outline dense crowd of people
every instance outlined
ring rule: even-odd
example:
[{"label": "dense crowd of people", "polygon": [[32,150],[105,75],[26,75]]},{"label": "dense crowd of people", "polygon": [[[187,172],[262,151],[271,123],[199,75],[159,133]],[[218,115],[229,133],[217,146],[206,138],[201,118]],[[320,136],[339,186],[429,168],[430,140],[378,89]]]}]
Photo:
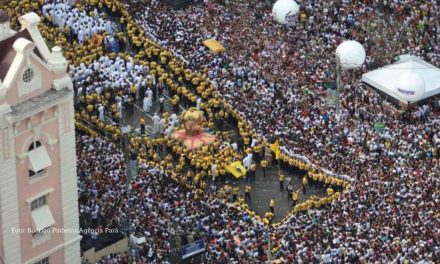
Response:
[{"label": "dense crowd of people", "polygon": [[109,20],[105,20],[99,16],[99,13],[96,8],[93,13],[93,17],[91,17],[83,10],[76,8],[71,9],[67,2],[63,2],[55,3],[49,2],[42,7],[43,16],[51,22],[53,26],[58,26],[60,30],[65,32],[71,41],[75,38],[81,44],[93,38],[97,34],[105,32],[110,35],[114,30],[114,24]]},{"label": "dense crowd of people", "polygon": [[[338,174],[345,174],[354,180],[352,188],[324,207],[309,207],[306,213],[292,214],[277,226],[264,225],[235,204],[214,194],[182,185],[176,175],[141,161],[138,175],[133,180],[133,195],[124,200],[117,200],[125,195],[124,165],[116,145],[98,138],[79,137],[77,143],[81,218],[89,225],[120,225],[121,221],[132,221],[134,237],[145,236],[148,242],[133,248],[131,254],[140,263],[167,263],[173,248],[168,238],[175,237],[192,240],[203,238],[206,244],[205,261],[217,263],[253,263],[267,260],[267,238],[272,242],[272,259],[289,263],[334,263],[347,262],[370,263],[432,263],[440,258],[440,192],[439,164],[440,128],[437,103],[430,102],[402,111],[374,91],[361,86],[358,74],[392,62],[399,55],[410,53],[421,57],[436,66],[440,66],[438,21],[439,7],[435,1],[390,1],[389,6],[378,12],[374,1],[302,1],[298,22],[294,27],[281,27],[269,16],[273,1],[211,1],[176,12],[156,1],[128,1],[134,17],[146,35],[184,59],[188,68],[204,72],[219,95],[218,101],[225,102],[234,109],[254,134],[271,141],[278,138],[287,153],[303,155],[312,163]],[[128,57],[123,60],[115,57],[95,61],[86,65],[77,64],[72,73],[77,82],[76,92],[83,89],[86,102],[89,88],[96,94],[101,89],[108,91],[110,104],[105,105],[110,109],[132,91],[135,81],[118,85],[118,78],[123,82],[139,76],[139,90],[151,69],[145,67],[136,72],[135,65]],[[337,122],[334,109],[326,104],[329,89],[334,86],[334,50],[343,39],[357,39],[367,50],[366,64],[359,71],[343,73],[344,88],[341,94],[341,119]],[[201,45],[201,41],[213,37],[225,45],[226,53],[215,56]],[[137,56],[136,60],[171,58],[170,52],[147,48],[152,56]],[[98,9],[83,22],[94,25],[88,18],[100,20]],[[182,70],[176,65],[167,70],[178,76]],[[381,130],[373,128],[377,121],[385,125]],[[178,86],[183,83],[170,81],[168,87]],[[142,49],[130,38],[136,51]],[[119,100],[113,90],[122,90]],[[59,28],[63,21],[52,20]],[[94,110],[99,120],[99,105]]]},{"label": "dense crowd of people", "polygon": [[[239,86],[238,79],[243,79],[242,83],[259,79],[258,73],[265,76],[260,67],[239,62],[236,67],[237,56],[231,58],[232,68],[225,70],[218,58],[209,60],[210,54],[206,51],[208,59],[203,60],[201,53],[193,52],[202,39],[212,36],[202,35],[197,38],[192,38],[194,30],[214,23],[205,23],[197,17],[197,12],[207,12],[205,8],[195,8],[193,16],[186,13],[169,20],[170,12],[149,12],[149,14],[163,14],[166,20],[160,20],[160,15],[153,18],[161,22],[159,30],[185,32],[188,28],[191,33],[182,37],[178,34],[181,44],[173,46],[176,50],[201,57],[190,61],[196,65],[210,69],[211,77],[221,76],[219,88],[232,104],[246,114],[247,118],[261,122],[252,122],[264,135],[281,134],[285,146],[296,153],[300,153],[321,164],[330,164],[324,167],[337,172],[347,174],[359,181],[358,189],[352,193],[350,203],[360,200],[356,214],[362,215],[361,210],[385,229],[391,228],[395,232],[399,233],[417,226],[428,224],[421,230],[429,230],[433,226],[438,226],[438,221],[433,215],[438,207],[438,195],[431,186],[439,186],[437,175],[439,170],[437,161],[439,144],[438,119],[434,112],[437,105],[426,105],[403,114],[372,91],[359,87],[359,83],[351,82],[356,76],[348,75],[342,103],[346,110],[339,124],[335,124],[331,111],[323,113],[324,104],[322,86],[333,74],[324,71],[309,69],[298,64],[293,71],[288,66],[278,73],[281,80],[293,75],[297,80],[289,81],[290,86],[283,86],[282,82],[273,84],[262,79],[260,83],[248,89]],[[410,52],[421,57],[438,66],[438,34],[434,18],[438,16],[438,5],[424,3],[409,9],[398,3],[396,14],[390,14],[392,19],[411,24],[400,32],[402,40],[401,48],[396,55]],[[304,47],[314,48],[297,63],[303,63],[311,55],[316,54],[309,59],[318,61],[315,66],[329,65],[323,69],[331,69],[332,57],[326,58],[324,54],[331,54],[341,36],[338,32],[326,33],[325,24],[330,27],[331,23],[322,23],[314,30],[336,39],[333,46],[321,49],[305,44],[299,36],[291,38],[294,42],[280,41],[297,46],[299,51]],[[348,253],[351,257],[370,260],[388,261],[387,252],[382,256],[374,256],[373,252],[368,252],[370,242],[368,238],[360,249]],[[407,227],[391,227],[386,224],[390,219],[412,218],[407,213],[420,211],[432,216],[433,222],[416,219],[398,223]],[[394,256],[409,255],[408,240],[413,241],[418,239],[400,237],[395,240],[401,253],[394,252]],[[381,66],[372,59],[381,59],[382,54],[370,53],[364,70]],[[367,51],[378,50],[376,43],[370,43],[357,34],[356,38],[366,46]],[[366,6],[357,10],[369,11],[369,15],[358,23],[358,27],[374,17],[373,8]],[[222,17],[233,16],[232,7],[225,13],[226,6],[219,6],[220,11],[216,14]],[[224,44],[231,44],[232,53],[236,50],[244,52],[249,49],[234,49],[233,45],[239,45],[240,41],[226,39]],[[277,51],[277,47],[273,43],[260,50],[269,54],[268,58],[273,58],[276,53],[268,52],[272,46]],[[296,83],[301,75],[313,78],[313,86],[306,82]],[[385,131],[375,131],[373,127],[375,122],[385,122]],[[345,215],[351,210],[342,204],[336,206],[339,214]],[[384,53],[392,53],[391,41],[380,47]],[[392,211],[391,215],[375,218],[374,215],[383,210]],[[171,42],[175,36],[158,35],[158,39],[163,38],[163,43]],[[427,234],[435,237],[432,241],[438,241],[438,234],[419,233],[418,238],[425,239]],[[253,100],[249,100],[249,106],[243,105],[243,96],[257,100],[261,104],[255,104]],[[429,253],[439,251],[435,244],[422,259],[430,259]],[[219,74],[211,73],[213,63],[218,63],[217,67]],[[394,200],[399,200],[399,205],[393,210],[390,204]],[[425,200],[421,208],[421,200],[412,202],[411,197],[418,197]],[[413,186],[406,199],[401,192],[408,193],[408,185]],[[340,258],[330,254],[323,254],[327,259]],[[274,32],[269,25],[263,27],[266,32]],[[381,64],[391,62],[394,58],[389,56]],[[386,252],[387,243],[383,243],[384,248],[375,252]],[[309,35],[323,38],[319,33],[313,32]],[[363,202],[368,196],[368,207],[363,207]],[[311,110],[304,107],[308,103],[314,106]],[[177,30],[162,25],[182,27]],[[399,247],[404,239],[405,251]],[[335,218],[333,213],[328,215],[327,219]],[[147,19],[149,25],[158,25]],[[259,31],[250,29],[250,35]],[[332,224],[336,228],[338,221],[334,220]],[[423,24],[416,30],[410,28]],[[252,25],[261,27],[261,22]],[[300,75],[294,72],[305,70]],[[274,63],[263,64],[273,67]],[[304,146],[303,141],[312,143]],[[365,185],[369,186],[367,191],[363,189]],[[267,23],[273,23],[270,19],[266,19]],[[303,41],[315,42],[307,38]],[[362,232],[372,232],[368,228]],[[249,36],[249,40],[258,38]],[[414,255],[409,259],[418,259]],[[231,34],[224,34],[228,39]],[[303,36],[311,37],[303,32]],[[370,39],[378,38],[373,35]],[[359,218],[354,214],[353,219]],[[272,39],[268,35],[265,39]],[[360,171],[366,167],[370,169]],[[351,223],[356,224],[358,220]],[[386,233],[391,231],[380,231]]]},{"label": "dense crowd of people", "polygon": [[[308,1],[301,3],[302,8],[299,19],[304,21],[293,28],[282,28],[269,17],[272,3],[268,1],[244,2],[230,1],[226,4],[216,1],[208,1],[206,5],[187,8],[184,12],[174,12],[157,2],[138,10],[138,22],[164,45],[180,53],[191,67],[208,70],[208,75],[224,98],[243,114],[257,132],[267,136],[275,135],[289,151],[306,156],[311,161],[340,174],[346,174],[357,180],[356,188],[348,197],[333,204],[324,221],[336,235],[348,225],[355,226],[366,239],[358,237],[350,242],[348,255],[367,262],[412,259],[432,259],[438,252],[438,235],[427,231],[440,224],[434,215],[439,205],[437,189],[439,185],[438,173],[439,121],[435,111],[439,109],[437,102],[402,112],[373,91],[360,86],[358,73],[344,73],[345,86],[341,97],[342,111],[341,122],[336,122],[333,108],[326,108],[326,87],[334,78],[334,49],[344,39],[356,39],[364,45],[367,51],[367,60],[361,72],[392,62],[397,55],[409,53],[422,57],[432,64],[439,66],[438,22],[439,6],[433,1],[395,1],[383,16],[379,15],[374,5],[369,1],[350,2]],[[313,249],[308,247],[309,255],[321,254],[327,261],[340,259],[342,255],[326,255],[335,246],[332,241],[319,240],[313,243]],[[201,46],[201,40],[213,37],[226,46],[227,52],[217,57]],[[424,254],[409,253],[415,250],[420,251],[420,242],[432,245]],[[371,237],[378,237],[377,232],[388,238],[371,244]],[[383,132],[373,129],[376,122],[385,123]],[[362,227],[366,217],[374,228]],[[297,253],[296,259],[315,257]],[[393,242],[398,244],[398,251],[391,250]],[[345,221],[338,221],[338,216],[344,216]],[[380,37],[392,36],[388,41]],[[285,228],[290,229],[294,219]],[[355,17],[354,23],[347,20]],[[401,247],[403,240],[406,250]]]},{"label": "dense crowd of people", "polygon": [[83,226],[97,229],[100,225],[102,228],[121,227],[121,220],[120,209],[122,205],[122,199],[126,192],[125,178],[123,156],[121,152],[114,143],[106,141],[97,137],[93,138],[85,136],[78,136],[76,141],[77,155],[77,166],[82,169],[78,171],[78,190],[80,217]]}]

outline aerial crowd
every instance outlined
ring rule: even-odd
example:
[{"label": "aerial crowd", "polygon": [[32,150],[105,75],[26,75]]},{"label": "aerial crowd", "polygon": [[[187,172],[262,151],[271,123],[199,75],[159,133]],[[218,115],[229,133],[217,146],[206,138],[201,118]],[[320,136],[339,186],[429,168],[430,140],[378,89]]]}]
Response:
[{"label": "aerial crowd", "polygon": [[[77,145],[80,213],[83,224],[114,226],[137,237],[147,237],[146,242],[132,247],[130,252],[109,255],[97,263],[127,263],[130,255],[138,263],[169,263],[177,238],[204,239],[206,246],[204,263],[260,263],[270,258],[281,263],[435,263],[440,257],[440,123],[438,99],[403,110],[360,83],[360,74],[393,62],[400,55],[411,53],[440,68],[439,5],[434,1],[394,0],[379,9],[376,1],[301,1],[297,24],[287,27],[278,25],[271,16],[272,1],[231,1],[211,0],[176,11],[158,1],[84,1],[73,6],[64,1],[41,1],[39,5],[26,0],[9,4],[13,24],[20,15],[32,10],[44,18],[41,28],[44,37],[62,47],[71,63],[69,72],[74,81],[77,128]],[[196,152],[193,156],[166,140],[131,138],[131,146],[138,151],[138,172],[131,182],[132,192],[128,193],[123,156],[118,144],[121,132],[117,124],[126,110],[137,106],[146,113],[158,112],[166,125],[156,132],[163,134],[172,125],[168,116],[180,107],[201,107],[207,114],[211,129],[239,123],[243,150],[279,140],[284,161],[315,173],[324,171],[344,182],[345,191],[333,196],[331,202],[297,211],[275,226],[264,224],[242,204],[236,203],[205,185],[203,163],[196,172],[202,180],[195,182],[196,175],[181,176],[183,169],[174,169],[173,165],[182,153],[189,161],[223,156],[206,155],[212,150]],[[366,62],[361,69],[342,73],[341,120],[335,119],[335,109],[327,101],[335,85],[335,49],[343,39],[354,39],[363,44],[367,52]],[[213,37],[227,48],[223,54],[213,54],[200,42]],[[168,107],[169,115],[151,107],[154,102],[159,102],[165,95],[169,95],[171,103],[178,108]],[[160,157],[160,145],[169,146],[174,156]],[[219,138],[233,142],[229,135],[218,133]],[[230,157],[239,159],[241,155],[232,151]],[[383,129],[376,129],[374,123],[383,123]],[[267,249],[271,239],[270,255]]]}]

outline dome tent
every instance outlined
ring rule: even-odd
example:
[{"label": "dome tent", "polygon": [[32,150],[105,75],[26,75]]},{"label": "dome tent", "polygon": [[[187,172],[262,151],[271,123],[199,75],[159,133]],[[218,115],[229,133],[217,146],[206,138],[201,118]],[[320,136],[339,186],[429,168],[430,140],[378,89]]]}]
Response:
[{"label": "dome tent", "polygon": [[[396,101],[404,105],[412,104],[431,97],[440,93],[440,69],[415,56],[407,55],[402,55],[397,62],[369,72],[362,75],[362,82],[366,85],[375,89],[391,97]],[[412,85],[408,86],[411,82]]]}]

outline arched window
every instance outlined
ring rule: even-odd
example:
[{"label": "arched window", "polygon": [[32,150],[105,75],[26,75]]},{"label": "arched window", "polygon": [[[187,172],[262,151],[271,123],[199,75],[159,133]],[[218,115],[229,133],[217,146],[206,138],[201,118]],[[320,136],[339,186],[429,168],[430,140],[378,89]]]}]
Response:
[{"label": "arched window", "polygon": [[40,141],[36,140],[38,141],[33,141],[30,145],[28,149],[28,151],[30,151],[41,146],[42,145]]},{"label": "arched window", "polygon": [[[28,151],[31,151],[36,149],[42,146],[41,142],[37,140],[38,141],[33,141],[30,145],[28,149]],[[45,169],[37,170],[39,171],[34,171],[30,169],[29,170],[29,177],[33,177],[34,176],[39,175],[45,172]]]}]

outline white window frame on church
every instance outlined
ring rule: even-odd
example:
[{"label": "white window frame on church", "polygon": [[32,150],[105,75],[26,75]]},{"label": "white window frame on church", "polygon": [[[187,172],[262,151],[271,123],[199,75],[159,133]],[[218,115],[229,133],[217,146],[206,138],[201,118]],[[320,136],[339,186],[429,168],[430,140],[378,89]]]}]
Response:
[{"label": "white window frame on church", "polygon": [[28,199],[26,201],[28,204],[33,224],[32,225],[32,246],[34,247],[39,245],[51,239],[51,227],[55,224],[55,220],[52,214],[48,204],[49,198],[50,193],[55,190],[51,188]]},{"label": "white window frame on church", "polygon": [[[47,172],[47,168],[51,166],[52,162],[46,148],[41,142],[37,140],[32,142],[28,149],[29,160],[30,164],[29,169],[29,177],[30,179],[34,179],[40,176],[46,175]],[[42,168],[36,171],[32,168],[33,161],[42,164]],[[34,152],[38,151],[38,155],[33,155],[35,154],[30,152]]]},{"label": "white window frame on church", "polygon": [[34,79],[35,75],[35,73],[34,69],[30,68],[29,66],[24,72],[22,76],[22,81],[27,84],[31,84]]},{"label": "white window frame on church", "polygon": [[[31,65],[30,63],[26,66],[24,66],[24,69],[21,74],[17,79],[18,79],[18,90],[19,96],[22,96],[35,91],[36,90],[41,88],[42,86],[42,79],[41,74],[34,65]],[[28,77],[31,72],[32,79],[31,77],[28,81]],[[33,55],[28,55],[31,56]]]},{"label": "white window frame on church", "polygon": [[35,210],[45,205],[47,205],[48,195],[46,194],[34,199],[31,203],[31,211]]},{"label": "white window frame on church", "polygon": [[45,257],[45,258],[39,261],[34,263],[35,264],[49,264],[50,262],[49,261],[49,257]]}]

